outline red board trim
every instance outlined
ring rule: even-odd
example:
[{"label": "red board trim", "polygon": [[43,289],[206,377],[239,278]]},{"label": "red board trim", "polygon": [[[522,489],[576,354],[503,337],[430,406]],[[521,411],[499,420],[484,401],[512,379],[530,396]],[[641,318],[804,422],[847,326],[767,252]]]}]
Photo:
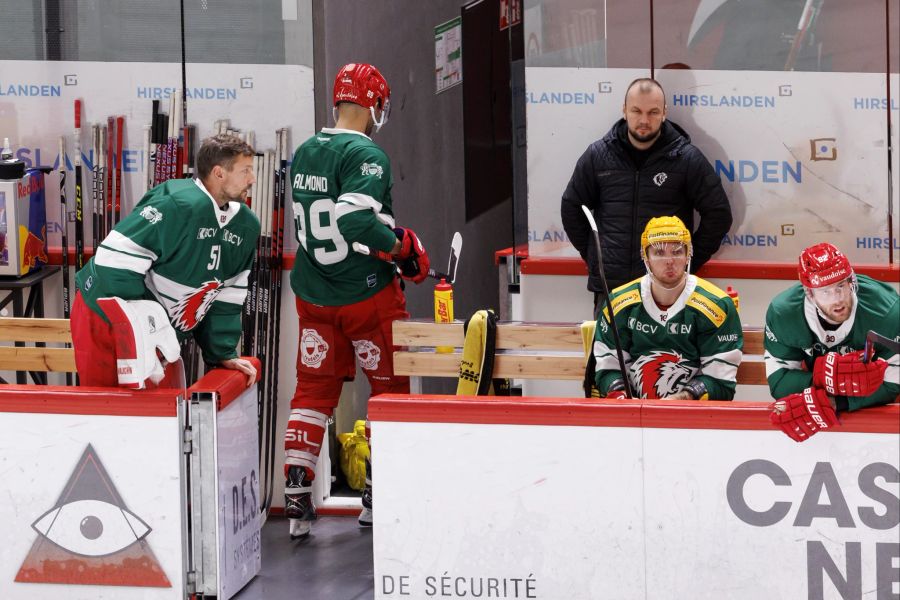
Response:
[{"label": "red board trim", "polygon": [[[217,406],[217,411],[221,411],[240,396],[248,387],[245,374],[233,369],[218,368],[209,372],[188,389],[188,393],[209,393],[218,395]],[[257,382],[260,380],[261,366],[259,359],[255,357],[242,357],[254,364],[257,372]]]},{"label": "red board trim", "polygon": [[[697,274],[703,278],[742,279],[797,280],[797,268],[795,263],[758,262],[746,262],[711,260],[702,267]],[[583,259],[576,257],[533,257],[522,259],[520,266],[521,273],[531,275],[552,275],[587,276],[587,269]],[[869,276],[880,281],[893,282],[900,281],[900,265],[853,264],[855,272]]]},{"label": "red board trim", "polygon": [[[506,424],[527,425],[611,427],[633,427],[679,429],[770,430],[768,402],[703,402],[648,400],[622,400],[554,398],[502,398],[424,395],[380,395],[369,400],[368,414],[371,421],[429,423]],[[900,403],[841,414],[842,427],[834,429],[839,432],[890,433],[900,434]]]},{"label": "red board trim", "polygon": [[35,385],[5,385],[0,388],[0,412],[91,415],[166,417],[173,417],[177,415],[177,402],[181,393],[177,389],[132,391],[101,387],[33,386]]}]

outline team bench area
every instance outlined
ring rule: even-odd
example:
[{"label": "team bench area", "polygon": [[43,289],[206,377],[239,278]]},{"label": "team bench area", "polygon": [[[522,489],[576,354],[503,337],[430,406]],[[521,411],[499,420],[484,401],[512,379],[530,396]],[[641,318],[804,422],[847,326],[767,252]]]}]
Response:
[{"label": "team bench area", "polygon": [[[581,380],[584,376],[585,360],[580,323],[543,322],[501,322],[497,325],[496,350],[493,377],[516,379]],[[412,319],[393,322],[394,344],[408,348],[394,353],[394,370],[396,374],[423,377],[457,377],[464,339],[463,322],[437,323],[424,319]],[[745,327],[743,331],[744,341],[743,358],[737,374],[737,383],[747,385],[767,385],[763,355],[763,329]],[[442,353],[434,351],[437,346],[454,347],[453,352]]]},{"label": "team bench area", "polygon": [[[497,350],[493,376],[499,378],[524,379],[578,380],[583,379],[585,363],[580,323],[547,322],[543,323],[515,322],[500,322],[497,327],[496,346]],[[393,328],[394,344],[408,348],[394,353],[394,369],[397,374],[424,377],[457,377],[464,339],[463,322],[440,324],[424,319],[395,321]],[[46,372],[75,372],[74,354],[71,348],[41,346],[47,343],[72,343],[68,319],[0,318],[0,343],[15,342],[16,346],[0,346],[0,363],[4,370]],[[761,328],[744,328],[744,356],[737,375],[737,383],[747,385],[766,385]],[[453,352],[441,353],[434,351],[437,346],[454,347]],[[38,347],[26,347],[23,343],[36,343]]]}]

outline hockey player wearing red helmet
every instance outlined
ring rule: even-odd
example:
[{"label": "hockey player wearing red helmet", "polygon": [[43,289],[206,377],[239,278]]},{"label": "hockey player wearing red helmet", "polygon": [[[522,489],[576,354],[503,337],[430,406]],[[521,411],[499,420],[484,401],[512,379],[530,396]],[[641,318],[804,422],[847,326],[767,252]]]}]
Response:
[{"label": "hockey player wearing red helmet", "polygon": [[888,403],[895,399],[900,391],[900,355],[888,349],[876,347],[874,357],[864,355],[866,333],[871,330],[900,341],[900,297],[892,287],[863,275],[856,275],[845,255],[832,244],[820,243],[805,249],[799,257],[799,283],[775,297],[767,310],[764,346],[768,382],[773,398],[781,398],[772,405],[771,422],[796,441],[804,441],[819,430],[838,426],[837,413]]},{"label": "hockey player wearing red helmet", "polygon": [[[367,376],[373,395],[388,392],[409,393],[409,378],[393,375],[392,321],[408,317],[398,275],[417,284],[425,279],[429,266],[428,255],[413,230],[396,226],[391,193],[392,175],[388,155],[369,137],[386,123],[390,110],[390,86],[377,68],[365,63],[350,63],[341,68],[335,79],[333,93],[334,128],[324,128],[297,147],[291,166],[291,184],[298,250],[290,278],[299,317],[299,344],[297,362],[297,383],[285,434],[285,509],[292,537],[307,537],[316,514],[311,497],[312,483],[327,423],[338,403],[343,383],[354,378],[357,362]],[[358,522],[366,527],[372,524],[370,471],[367,467],[366,487],[362,498],[363,510]],[[394,263],[374,257],[378,254]]]}]

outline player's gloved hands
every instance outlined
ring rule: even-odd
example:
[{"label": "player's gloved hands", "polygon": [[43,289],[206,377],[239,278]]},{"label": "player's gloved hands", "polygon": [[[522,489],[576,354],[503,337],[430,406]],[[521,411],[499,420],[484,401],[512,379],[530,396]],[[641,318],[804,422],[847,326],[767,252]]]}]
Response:
[{"label": "player's gloved hands", "polygon": [[411,229],[398,227],[393,230],[399,241],[401,246],[395,258],[396,263],[400,269],[402,277],[418,284],[422,282],[427,276],[430,264],[427,252],[416,234]]},{"label": "player's gloved hands", "polygon": [[620,378],[611,382],[607,390],[605,397],[607,399],[627,399],[628,397],[623,380]]},{"label": "player's gloved hands", "polygon": [[804,389],[801,393],[792,394],[773,403],[768,407],[773,411],[770,415],[770,420],[773,425],[779,428],[792,439],[798,442],[804,441],[822,429],[826,429],[839,425],[838,419],[825,390],[813,387]]},{"label": "player's gloved hands", "polygon": [[178,359],[180,355],[180,346],[165,309],[158,303],[150,300],[131,300],[127,301],[117,297],[98,299],[98,305],[109,320],[115,345],[118,380],[119,386],[137,389],[145,389],[148,379],[155,384],[160,382],[165,375],[164,366]]},{"label": "player's gloved hands", "polygon": [[821,388],[831,395],[854,396],[868,396],[875,392],[883,383],[887,362],[882,359],[876,359],[869,362],[864,362],[864,350],[843,355],[834,352],[830,352],[816,359],[813,368],[813,386]]}]

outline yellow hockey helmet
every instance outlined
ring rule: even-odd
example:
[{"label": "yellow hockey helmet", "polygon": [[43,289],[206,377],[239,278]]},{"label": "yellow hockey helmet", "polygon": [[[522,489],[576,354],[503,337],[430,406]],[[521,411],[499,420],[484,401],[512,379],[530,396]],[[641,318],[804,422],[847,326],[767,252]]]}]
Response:
[{"label": "yellow hockey helmet", "polygon": [[692,255],[691,235],[681,219],[675,216],[664,216],[662,217],[656,217],[649,220],[641,236],[641,256],[644,261],[648,260],[646,249],[652,244],[665,243],[684,243],[689,259]]}]

